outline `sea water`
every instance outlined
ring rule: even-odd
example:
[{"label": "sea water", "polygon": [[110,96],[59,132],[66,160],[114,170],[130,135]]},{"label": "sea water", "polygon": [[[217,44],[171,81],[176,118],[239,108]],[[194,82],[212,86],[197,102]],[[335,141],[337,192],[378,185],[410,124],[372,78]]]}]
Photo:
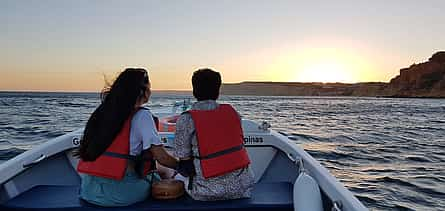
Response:
[{"label": "sea water", "polygon": [[[271,124],[273,129],[296,139],[301,146],[324,166],[364,203],[369,208],[375,210],[445,210],[445,99],[404,99],[345,97],[298,97],[254,96],[221,96],[220,101],[232,104],[244,118],[260,122],[266,121]],[[100,101],[98,93],[44,93],[0,92],[0,162],[5,161],[48,140],[84,126],[88,118]],[[154,93],[148,105],[151,109],[170,107],[176,102],[186,99],[194,100],[190,93]]]}]

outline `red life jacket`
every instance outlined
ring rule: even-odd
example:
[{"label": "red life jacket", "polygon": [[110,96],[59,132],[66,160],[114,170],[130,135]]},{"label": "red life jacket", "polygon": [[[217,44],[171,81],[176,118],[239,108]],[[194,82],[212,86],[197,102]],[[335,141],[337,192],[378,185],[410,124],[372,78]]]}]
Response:
[{"label": "red life jacket", "polygon": [[179,117],[179,115],[175,115],[173,116],[169,116],[162,118],[159,120],[159,124],[157,125],[159,129],[159,131],[164,132],[175,132],[176,127],[176,123]]},{"label": "red life jacket", "polygon": [[[121,130],[115,138],[110,146],[106,150],[103,154],[98,157],[95,161],[83,161],[81,158],[77,166],[77,171],[83,173],[96,176],[112,179],[119,180],[123,179],[126,171],[127,165],[128,160],[134,160],[137,162],[138,159],[142,159],[142,156],[133,156],[129,155],[130,141],[130,136],[131,122],[133,115],[129,115],[131,116],[125,122]],[[147,175],[152,168],[154,163],[151,159],[143,160],[143,175]]]},{"label": "red life jacket", "polygon": [[244,145],[243,133],[239,116],[235,110],[228,104],[220,104],[218,108],[213,110],[193,110],[187,111],[191,114],[195,127],[200,157],[199,158],[203,175],[206,179],[222,175],[240,169],[245,168],[251,163]]}]

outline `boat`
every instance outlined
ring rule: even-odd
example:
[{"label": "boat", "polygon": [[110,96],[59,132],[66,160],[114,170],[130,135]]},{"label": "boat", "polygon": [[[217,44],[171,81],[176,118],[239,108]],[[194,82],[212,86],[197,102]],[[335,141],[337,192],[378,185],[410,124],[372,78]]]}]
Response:
[{"label": "boat", "polygon": [[[244,143],[251,160],[251,166],[255,175],[255,183],[251,198],[211,202],[195,201],[186,195],[176,200],[160,200],[150,199],[127,207],[107,208],[96,206],[79,199],[80,174],[75,170],[79,159],[73,156],[73,150],[79,146],[83,128],[52,139],[1,164],[0,165],[0,210],[100,210],[109,209],[116,210],[221,210],[282,210],[315,211],[328,210],[337,211],[368,210],[364,205],[317,161],[301,148],[295,141],[280,133],[271,129],[269,124],[265,122],[259,124],[250,120],[242,119],[242,125],[244,136]],[[171,149],[174,138],[174,131],[159,132],[162,141],[167,149]],[[164,109],[158,112],[152,111],[157,117],[170,119],[176,114]]]}]

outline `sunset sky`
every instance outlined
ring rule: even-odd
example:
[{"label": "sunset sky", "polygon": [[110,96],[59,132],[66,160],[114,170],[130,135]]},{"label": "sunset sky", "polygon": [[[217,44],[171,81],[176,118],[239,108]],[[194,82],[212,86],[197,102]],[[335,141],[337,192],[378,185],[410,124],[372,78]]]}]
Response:
[{"label": "sunset sky", "polygon": [[388,81],[399,73],[400,68],[427,60],[434,52],[445,49],[445,0],[420,1],[416,0],[386,0],[364,1],[357,0],[321,1],[241,0],[115,1],[105,0],[101,1],[85,0],[68,1],[24,0],[0,0],[0,90],[69,91],[98,91],[104,86],[104,75],[110,79],[126,67],[143,67],[148,68],[153,90],[191,90],[190,78],[194,70],[201,67],[210,67],[222,73],[224,83],[249,81],[345,82]]}]

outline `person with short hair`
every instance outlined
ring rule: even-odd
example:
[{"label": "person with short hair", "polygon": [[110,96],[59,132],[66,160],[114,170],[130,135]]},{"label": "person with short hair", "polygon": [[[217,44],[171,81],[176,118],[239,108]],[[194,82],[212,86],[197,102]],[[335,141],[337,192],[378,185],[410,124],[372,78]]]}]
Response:
[{"label": "person with short hair", "polygon": [[250,160],[243,143],[243,134],[241,126],[241,120],[238,114],[233,107],[227,104],[220,104],[216,102],[219,96],[219,92],[221,84],[221,75],[217,72],[210,69],[199,69],[192,75],[193,95],[198,101],[192,105],[191,110],[182,114],[177,121],[176,126],[174,145],[175,145],[175,156],[180,159],[178,172],[187,177],[185,180],[187,193],[195,200],[209,201],[234,199],[250,197],[254,182],[254,178],[253,173],[250,167]]}]

